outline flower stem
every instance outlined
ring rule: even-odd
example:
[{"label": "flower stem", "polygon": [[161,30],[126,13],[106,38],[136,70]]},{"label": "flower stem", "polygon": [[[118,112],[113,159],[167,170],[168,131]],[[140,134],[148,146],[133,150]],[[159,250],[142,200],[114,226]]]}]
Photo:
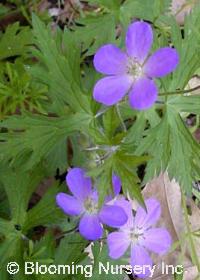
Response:
[{"label": "flower stem", "polygon": [[198,86],[197,86],[193,88],[186,90],[179,90],[172,92],[168,92],[160,93],[159,96],[174,95],[182,94],[192,92],[198,89],[200,89],[200,85]]},{"label": "flower stem", "polygon": [[125,133],[126,131],[127,133],[127,130],[122,117],[121,114],[119,106],[119,104],[116,104],[116,111],[118,115],[121,125]]},{"label": "flower stem", "polygon": [[56,235],[56,240],[57,240],[63,237],[68,234],[75,232],[76,232],[77,228],[78,230],[78,225],[75,226],[75,227],[67,231],[62,232],[62,233],[57,236]]},{"label": "flower stem", "polygon": [[184,215],[186,226],[188,237],[190,248],[191,256],[193,264],[197,266],[198,273],[200,274],[200,264],[198,256],[196,252],[195,247],[194,241],[192,237],[192,231],[190,226],[190,222],[188,216],[186,201],[186,200],[183,190],[182,193],[182,203],[183,207]]}]

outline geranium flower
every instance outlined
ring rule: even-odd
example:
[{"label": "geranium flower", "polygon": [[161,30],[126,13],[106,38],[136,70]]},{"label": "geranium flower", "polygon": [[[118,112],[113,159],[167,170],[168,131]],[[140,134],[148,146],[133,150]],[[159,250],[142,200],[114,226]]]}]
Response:
[{"label": "geranium flower", "polygon": [[[69,195],[65,193],[58,193],[56,197],[56,201],[58,206],[68,215],[75,216],[80,216],[79,231],[81,235],[85,238],[89,240],[96,240],[102,237],[103,233],[103,228],[102,223],[111,227],[117,227],[121,226],[126,223],[128,218],[123,208],[119,206],[108,204],[113,197],[107,197],[105,202],[103,206],[99,209],[98,202],[98,193],[96,189],[92,189],[92,183],[91,178],[87,177],[83,169],[79,168],[72,168],[68,173],[66,177],[66,181],[69,188],[73,196]],[[120,191],[119,185],[120,183],[119,178],[113,177],[113,182],[114,186],[113,190],[117,196]]]},{"label": "geranium flower", "polygon": [[119,231],[115,232],[109,234],[107,238],[107,242],[109,250],[109,256],[114,259],[117,259],[123,256],[130,246],[131,256],[130,263],[133,268],[137,265],[144,269],[144,274],[137,275],[141,278],[149,277],[150,271],[147,266],[152,267],[152,261],[149,254],[147,250],[148,250],[161,255],[167,252],[170,248],[172,241],[169,233],[166,229],[162,228],[155,228],[153,227],[156,223],[160,217],[161,213],[161,209],[160,204],[156,199],[150,198],[145,201],[147,212],[140,205],[137,209],[136,215],[133,216],[131,204],[124,199],[119,201],[115,202],[122,207],[123,207],[127,214],[128,218],[127,223],[123,226],[119,228]]},{"label": "geranium flower", "polygon": [[120,194],[121,188],[121,181],[119,177],[115,174],[113,174],[112,177],[112,185],[113,187],[112,194],[111,194],[107,196],[106,195],[105,202],[108,202],[114,199],[114,198],[118,198],[116,197]]},{"label": "geranium flower", "polygon": [[157,99],[158,94],[158,90],[153,78],[160,78],[172,72],[176,67],[179,61],[179,57],[177,52],[175,49],[168,47],[160,48],[149,57],[148,54],[151,48],[153,40],[153,32],[150,24],[138,21],[131,24],[128,28],[126,36],[126,52],[124,52],[114,45],[108,44],[101,47],[94,56],[94,66],[97,71],[108,76],[99,80],[94,87],[93,96],[96,101],[104,104],[110,106],[119,102],[129,91],[129,98],[130,106],[135,109],[142,110],[150,108],[154,104]]}]

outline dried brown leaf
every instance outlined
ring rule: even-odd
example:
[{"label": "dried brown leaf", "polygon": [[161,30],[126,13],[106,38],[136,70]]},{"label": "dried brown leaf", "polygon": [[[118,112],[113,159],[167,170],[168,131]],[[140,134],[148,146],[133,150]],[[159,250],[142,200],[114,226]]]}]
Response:
[{"label": "dried brown leaf", "polygon": [[175,15],[177,22],[181,25],[185,24],[184,23],[185,16],[190,13],[192,9],[197,2],[199,0],[172,0],[172,6],[171,11],[173,15]]}]

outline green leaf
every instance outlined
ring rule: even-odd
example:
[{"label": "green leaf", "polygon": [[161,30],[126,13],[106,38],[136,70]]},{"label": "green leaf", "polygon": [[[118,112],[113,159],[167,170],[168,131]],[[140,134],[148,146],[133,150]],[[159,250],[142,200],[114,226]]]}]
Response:
[{"label": "green leaf", "polygon": [[129,24],[132,18],[137,18],[146,20],[154,22],[160,16],[169,10],[169,9],[171,2],[170,0],[150,0],[152,1],[146,0],[141,1],[139,0],[126,0],[124,4],[121,7],[121,20],[125,25]]},{"label": "green leaf", "polygon": [[174,46],[178,52],[179,53],[183,52],[182,51],[182,45],[183,41],[181,32],[181,28],[179,24],[177,22],[175,17],[174,16],[166,15],[162,18],[162,23],[165,23],[165,26],[166,30],[169,29],[169,25],[171,29],[170,32],[170,38]]},{"label": "green leaf", "polygon": [[124,194],[128,193],[131,197],[132,199],[136,199],[139,203],[144,205],[143,196],[142,198],[141,190],[138,183],[140,182],[136,172],[136,167],[144,163],[147,159],[147,157],[138,157],[134,155],[123,153],[125,152],[119,151],[121,152],[117,152],[114,156],[113,169],[115,173],[119,176],[122,182],[122,186]]},{"label": "green leaf", "polygon": [[106,135],[105,134],[102,128],[102,126],[101,128],[96,120],[95,120],[91,122],[89,126],[89,133],[90,137],[92,137],[95,143],[99,145],[108,145],[110,144],[110,140],[108,136]]},{"label": "green leaf", "polygon": [[195,180],[200,171],[200,151],[199,144],[196,143],[191,134],[185,125],[182,119],[178,113],[168,106],[167,110],[161,122],[154,128],[146,132],[146,137],[142,140],[140,144],[136,150],[136,153],[140,155],[148,152],[153,158],[148,161],[144,181],[147,182],[152,179],[155,175],[159,175],[160,172],[167,170],[171,178],[175,178],[185,190],[186,192],[191,194],[192,184]]},{"label": "green leaf", "polygon": [[23,55],[27,52],[28,48],[28,45],[32,44],[32,37],[31,32],[29,27],[21,27],[20,28],[19,23],[15,23],[15,24],[8,26],[5,33],[0,37],[0,60],[2,60],[6,58],[16,56]]},{"label": "green leaf", "polygon": [[5,240],[3,243],[0,243],[0,267],[4,268],[7,266],[4,266],[7,260],[12,257],[16,257],[17,258],[19,248],[21,245],[21,238],[19,234],[18,235],[15,233],[8,233]]},{"label": "green leaf", "polygon": [[198,114],[200,113],[200,95],[196,95],[180,96],[181,95],[173,97],[172,97],[168,99],[168,105],[169,105],[174,108],[174,110],[178,111],[179,112],[185,112],[189,113]]},{"label": "green leaf", "polygon": [[90,119],[90,116],[84,113],[79,113],[59,118],[47,117],[36,115],[32,115],[28,114],[21,116],[13,116],[9,118],[1,123],[1,127],[5,127],[10,131],[7,133],[1,133],[0,136],[1,141],[2,141],[0,149],[1,154],[1,158],[6,164],[9,160],[11,166],[17,166],[24,170],[29,170],[33,167],[37,165],[42,160],[47,158],[55,148],[56,145],[65,139],[70,135],[77,131],[84,130],[87,126]]},{"label": "green leaf", "polygon": [[[56,250],[54,264],[57,265],[70,265],[70,267],[73,263],[75,265],[79,263],[85,259],[86,257],[86,253],[84,253],[84,250],[87,245],[88,244],[86,240],[77,233],[72,233],[74,234],[69,234],[67,235],[61,240],[59,245]],[[76,278],[78,275],[67,275],[54,275],[52,279],[56,279],[61,280],[59,279],[70,280]],[[50,276],[51,275],[49,275],[48,280]]]},{"label": "green leaf", "polygon": [[39,202],[31,209],[27,212],[26,220],[23,229],[26,232],[31,228],[41,225],[49,225],[53,223],[57,223],[58,220],[61,216],[62,212],[57,208],[56,203],[56,194],[59,192],[58,183],[56,183],[48,189],[48,190]]},{"label": "green leaf", "polygon": [[108,248],[105,244],[102,248],[99,243],[95,243],[92,247],[94,258],[94,265],[93,274],[91,278],[89,279],[95,280],[99,280],[103,279],[110,280],[119,280],[124,279],[124,278],[126,274],[123,270],[122,274],[118,273],[114,274],[111,273],[110,267],[113,266],[113,267],[121,265],[127,265],[126,261],[123,259],[122,258],[118,260],[113,260],[108,257]]},{"label": "green leaf", "polygon": [[58,183],[49,189],[39,202],[27,212],[29,202],[31,196],[41,179],[43,174],[42,170],[38,169],[31,173],[24,173],[2,170],[1,171],[1,180],[3,183],[7,193],[10,205],[12,220],[8,221],[0,218],[0,232],[3,236],[0,241],[0,264],[4,264],[9,258],[14,258],[14,261],[18,261],[22,262],[21,267],[24,265],[22,255],[25,249],[23,246],[28,239],[25,235],[28,230],[38,225],[48,225],[52,223],[56,223],[63,215],[61,211],[56,208],[55,197],[59,190],[58,187]]},{"label": "green leaf", "polygon": [[92,55],[94,54],[99,47],[107,43],[114,43],[115,41],[115,19],[114,15],[110,14],[96,15],[90,15],[85,18],[78,20],[78,23],[83,26],[76,27],[75,31],[75,35],[76,39],[79,44],[82,43],[83,51],[87,50],[86,54],[87,56]]},{"label": "green leaf", "polygon": [[97,4],[101,6],[107,7],[109,9],[113,10],[119,8],[122,1],[120,0],[109,0],[111,1],[103,0],[89,0],[88,2],[91,4]]},{"label": "green leaf", "polygon": [[102,205],[104,203],[105,199],[106,196],[110,194],[111,195],[113,195],[112,175],[113,173],[112,174],[113,169],[112,164],[112,158],[110,158],[110,159],[106,161],[101,171],[100,178],[98,184],[99,203],[99,205]]},{"label": "green leaf", "polygon": [[13,229],[13,225],[10,223],[11,222],[4,219],[0,218],[0,233],[4,235],[5,236],[10,232],[8,231],[12,231]]},{"label": "green leaf", "polygon": [[9,12],[10,9],[2,4],[0,4],[0,17],[4,16],[5,14]]},{"label": "green leaf", "polygon": [[49,174],[55,174],[55,170],[59,169],[59,171],[61,174],[65,172],[68,166],[68,143],[65,138],[63,139],[62,139],[57,143],[55,145],[50,152],[46,158],[45,163],[47,166],[47,167]]},{"label": "green leaf", "polygon": [[72,233],[74,234],[69,234],[64,237],[61,241],[56,251],[55,256],[55,264],[71,264],[72,262],[77,263],[81,261],[82,259],[86,257],[86,253],[83,253],[83,250],[86,246],[88,242],[82,237],[77,233]]},{"label": "green leaf", "polygon": [[9,201],[11,216],[13,225],[16,224],[22,225],[24,222],[26,218],[26,209],[27,211],[29,201],[32,194],[36,188],[43,177],[44,176],[42,171],[43,170],[38,168],[32,172],[15,172],[10,170],[6,168],[6,169],[1,168],[0,175],[1,175],[0,179],[3,184],[5,190]]},{"label": "green leaf", "polygon": [[25,253],[24,259],[27,261],[38,261],[41,263],[48,263],[46,264],[52,263],[54,257],[55,245],[55,239],[53,233],[54,232],[49,232],[43,236],[40,240],[35,242],[35,243],[31,240],[29,240],[28,252]]},{"label": "green leaf", "polygon": [[179,65],[177,69],[173,75],[173,80],[170,86],[170,90],[179,89],[184,89],[188,82],[195,72],[199,67],[200,54],[199,50],[200,38],[200,19],[199,15],[200,11],[200,7],[199,3],[197,3],[190,14],[186,16],[185,20],[184,29],[184,37],[180,44],[180,36],[177,36],[177,31],[176,33],[172,32],[172,41],[174,45],[179,46],[178,51],[179,51],[180,61]]},{"label": "green leaf", "polygon": [[120,125],[120,122],[119,117],[117,113],[116,108],[117,107],[113,106],[107,110],[103,116],[103,122],[105,130],[105,132],[108,138],[112,138],[114,135],[114,133],[119,125]]},{"label": "green leaf", "polygon": [[143,137],[143,133],[145,129],[146,128],[150,125],[151,128],[155,127],[160,122],[160,118],[155,109],[156,108],[151,108],[150,110],[144,111],[139,112],[136,116],[136,118],[133,124],[129,129],[125,137],[121,146],[122,146],[122,148],[127,150],[128,151],[129,151],[136,148],[137,145],[139,144]]},{"label": "green leaf", "polygon": [[26,110],[31,111],[36,111],[42,113],[46,113],[44,106],[44,102],[47,101],[46,93],[48,88],[33,81],[31,75],[28,73],[26,68],[22,62],[16,61],[14,64],[7,62],[2,66],[0,77],[0,117],[3,118],[7,115],[13,114],[17,111],[20,111],[26,108]]},{"label": "green leaf", "polygon": [[41,66],[31,70],[31,72],[38,81],[48,86],[50,91],[49,92],[51,100],[61,106],[68,105],[75,111],[90,111],[89,101],[82,88],[80,82],[80,49],[75,42],[71,33],[66,30],[60,43],[60,34],[58,30],[54,36],[52,35],[51,29],[46,27],[39,19],[36,15],[33,15],[33,31],[37,48],[33,50],[33,54],[38,58],[41,63]]}]

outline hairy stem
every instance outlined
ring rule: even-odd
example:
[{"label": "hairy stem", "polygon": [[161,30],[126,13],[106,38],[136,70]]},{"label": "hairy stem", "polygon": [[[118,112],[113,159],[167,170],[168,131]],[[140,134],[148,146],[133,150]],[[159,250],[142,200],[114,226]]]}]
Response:
[{"label": "hairy stem", "polygon": [[57,240],[65,236],[66,235],[77,231],[78,227],[78,225],[75,226],[75,227],[67,231],[62,232],[62,233],[57,236],[56,235],[56,240]]},{"label": "hairy stem", "polygon": [[198,89],[200,89],[200,85],[198,86],[197,86],[193,88],[186,90],[179,90],[172,92],[168,92],[160,93],[159,96],[174,95],[182,94],[192,92]]}]

